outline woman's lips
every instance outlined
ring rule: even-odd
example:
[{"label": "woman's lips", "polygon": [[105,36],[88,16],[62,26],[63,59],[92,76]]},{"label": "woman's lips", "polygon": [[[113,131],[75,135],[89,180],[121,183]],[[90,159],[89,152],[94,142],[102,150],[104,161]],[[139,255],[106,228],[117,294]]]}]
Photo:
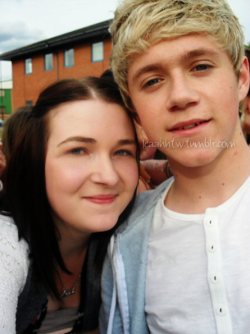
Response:
[{"label": "woman's lips", "polygon": [[116,198],[119,195],[96,195],[94,196],[84,196],[83,198],[93,203],[98,204],[109,204],[113,203]]}]

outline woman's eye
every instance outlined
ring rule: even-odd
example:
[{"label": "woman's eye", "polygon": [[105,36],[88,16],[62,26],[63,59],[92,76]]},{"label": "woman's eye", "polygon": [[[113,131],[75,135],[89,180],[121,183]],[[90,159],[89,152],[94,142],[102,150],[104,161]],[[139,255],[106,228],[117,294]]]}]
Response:
[{"label": "woman's eye", "polygon": [[116,150],[115,155],[122,156],[135,156],[134,152],[130,151],[131,150],[122,149],[117,151]]},{"label": "woman's eye", "polygon": [[78,148],[74,148],[69,151],[69,153],[76,155],[82,155],[86,153],[86,149],[84,148],[80,147]]}]

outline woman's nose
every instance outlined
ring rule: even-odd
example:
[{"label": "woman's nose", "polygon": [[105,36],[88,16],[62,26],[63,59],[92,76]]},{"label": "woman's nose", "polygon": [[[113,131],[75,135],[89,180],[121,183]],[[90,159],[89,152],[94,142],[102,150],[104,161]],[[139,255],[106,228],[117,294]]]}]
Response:
[{"label": "woman's nose", "polygon": [[117,171],[111,158],[107,157],[103,157],[96,160],[93,167],[93,169],[91,174],[91,178],[93,182],[106,184],[112,186],[116,184],[119,180],[119,175]]}]

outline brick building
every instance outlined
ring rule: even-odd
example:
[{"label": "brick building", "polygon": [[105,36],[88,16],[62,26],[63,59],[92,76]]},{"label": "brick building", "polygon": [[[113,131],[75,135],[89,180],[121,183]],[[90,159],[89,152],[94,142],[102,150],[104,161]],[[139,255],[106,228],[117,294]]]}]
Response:
[{"label": "brick building", "polygon": [[110,21],[105,21],[100,23],[80,29],[26,46],[12,51],[6,52],[0,55],[0,60],[8,60],[12,62],[13,83],[12,100],[14,110],[22,106],[34,104],[40,91],[45,87],[56,80],[73,77],[78,78],[88,75],[99,75],[109,67],[109,60],[111,52],[111,42],[108,30]]}]

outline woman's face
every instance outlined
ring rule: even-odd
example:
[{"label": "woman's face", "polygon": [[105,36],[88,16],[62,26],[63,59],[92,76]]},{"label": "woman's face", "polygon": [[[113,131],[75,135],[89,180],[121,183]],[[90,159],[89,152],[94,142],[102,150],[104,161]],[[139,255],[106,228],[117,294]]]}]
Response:
[{"label": "woman's face", "polygon": [[138,170],[136,158],[136,147],[135,138],[131,122],[122,107],[116,104],[94,99],[65,103],[50,111],[48,119],[49,138],[48,139],[45,166],[45,172],[47,196],[53,212],[57,226],[61,234],[67,233],[87,233],[105,231],[112,228],[116,223],[119,216],[131,200],[138,182]]}]

